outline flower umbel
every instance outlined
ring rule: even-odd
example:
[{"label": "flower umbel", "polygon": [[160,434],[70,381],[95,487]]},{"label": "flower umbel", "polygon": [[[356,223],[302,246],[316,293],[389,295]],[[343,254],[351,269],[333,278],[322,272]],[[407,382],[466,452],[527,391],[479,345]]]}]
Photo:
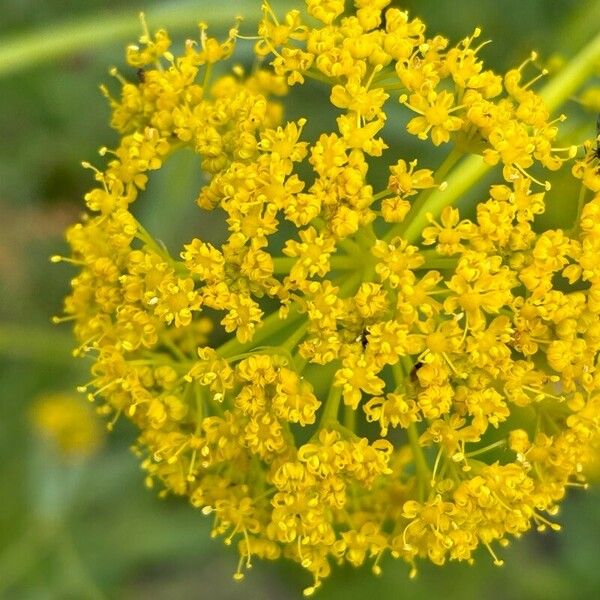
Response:
[{"label": "flower umbel", "polygon": [[[600,378],[598,369],[600,296],[600,177],[590,141],[585,156],[571,164],[578,148],[557,148],[558,128],[542,98],[522,79],[530,61],[502,76],[485,69],[474,43],[480,30],[454,46],[442,36],[427,37],[424,22],[388,5],[390,0],[345,2],[307,0],[307,15],[296,9],[279,17],[265,0],[254,50],[266,62],[247,76],[239,66],[217,78],[214,65],[229,59],[240,36],[235,26],[223,42],[210,37],[202,24],[199,42],[188,41],[181,56],[172,55],[167,32],[145,33],[126,58],[138,74],[131,82],[117,73],[121,94],[109,99],[120,140],[102,170],[94,169],[97,186],[84,197],[89,213],[66,233],[73,255],[67,259],[79,268],[64,308],[80,344],[74,354],[92,356],[92,381],[83,388],[113,423],[122,415],[139,427],[138,447],[149,484],[184,497],[214,520],[213,533],[237,544],[241,558],[236,578],[240,580],[253,558],[291,558],[310,571],[315,582],[304,591],[309,596],[330,572],[332,562],[359,565],[372,559],[375,574],[384,553],[408,562],[414,575],[417,559],[471,561],[474,550],[483,544],[499,564],[494,548],[534,527],[559,529],[550,519],[569,486],[584,485],[582,465],[591,459],[600,423]],[[154,172],[183,148],[196,152],[207,181],[196,197],[199,210],[224,212],[227,237],[220,245],[197,237],[170,253],[129,210]],[[304,134],[305,118],[286,123],[278,97],[311,79],[328,88],[337,127],[310,139]],[[552,190],[536,173],[564,171],[581,190],[578,215],[572,228],[541,231],[534,224]],[[469,220],[451,205],[462,195],[444,181],[466,154],[479,154],[490,168],[499,164],[494,181]],[[401,153],[386,142],[386,106],[400,102],[411,114],[406,131],[435,146],[453,145],[438,168]],[[369,166],[385,159],[390,166],[387,182],[370,175]],[[430,223],[415,234],[415,223]]]}]

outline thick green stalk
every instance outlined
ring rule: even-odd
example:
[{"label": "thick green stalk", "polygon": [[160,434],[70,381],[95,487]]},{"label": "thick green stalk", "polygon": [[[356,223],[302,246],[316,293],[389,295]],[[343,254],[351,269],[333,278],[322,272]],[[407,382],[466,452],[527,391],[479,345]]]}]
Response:
[{"label": "thick green stalk", "polygon": [[415,463],[416,472],[419,480],[428,486],[431,479],[431,473],[428,464],[421,446],[419,442],[419,435],[415,424],[411,423],[407,429],[407,433],[409,442]]},{"label": "thick green stalk", "polygon": [[342,392],[342,388],[337,386],[332,385],[329,390],[329,394],[324,406],[319,423],[319,429],[325,428],[330,424],[337,421],[338,417],[339,407],[341,402]]},{"label": "thick green stalk", "polygon": [[553,111],[560,107],[565,101],[571,97],[597,68],[600,63],[600,33],[597,33],[595,37],[575,56],[571,59],[557,76],[549,81],[540,92],[550,110]]},{"label": "thick green stalk", "polygon": [[273,334],[285,327],[299,320],[303,315],[297,311],[296,307],[292,306],[286,319],[282,319],[277,311],[271,314],[263,320],[262,324],[258,327],[251,341],[243,343],[238,341],[236,337],[234,337],[223,344],[217,350],[220,356],[229,357],[243,353],[256,346],[260,346],[263,341]]},{"label": "thick green stalk", "polygon": [[[330,259],[330,265],[333,270],[352,270],[356,268],[357,262],[356,258],[348,256],[332,256]],[[279,274],[289,274],[290,270],[296,263],[298,259],[294,257],[273,257],[274,269],[274,273]]]},{"label": "thick green stalk", "polygon": [[[128,9],[116,12],[96,11],[77,18],[41,27],[14,35],[7,36],[0,40],[0,77],[29,68],[38,64],[49,62],[83,52],[96,53],[101,46],[132,41],[138,38],[141,32],[141,27],[134,10]],[[219,0],[181,1],[163,3],[148,9],[146,15],[151,31],[162,27],[171,30],[197,31],[197,23],[202,20],[207,20],[210,27],[222,30],[234,24],[236,15],[243,14],[251,24],[256,22],[260,15],[260,2],[249,2],[242,0],[231,0],[224,2]],[[281,15],[295,4],[290,0],[278,0],[277,9]]]}]

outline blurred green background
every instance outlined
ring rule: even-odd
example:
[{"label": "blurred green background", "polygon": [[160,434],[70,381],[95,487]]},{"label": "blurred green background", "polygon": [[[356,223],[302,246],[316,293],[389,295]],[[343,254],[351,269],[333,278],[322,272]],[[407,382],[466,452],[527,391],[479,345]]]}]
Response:
[{"label": "blurred green background", "polygon": [[[166,599],[296,599],[310,580],[301,570],[285,563],[257,564],[241,585],[231,579],[237,560],[235,552],[208,538],[209,520],[178,499],[159,500],[154,492],[145,489],[137,458],[128,450],[136,433],[122,420],[95,456],[69,461],[31,427],[31,404],[43,393],[69,391],[87,379],[87,363],[71,358],[72,340],[67,326],[52,327],[49,317],[59,312],[72,272],[66,265],[49,265],[48,256],[64,250],[63,230],[82,210],[81,197],[91,183],[90,172],[80,168],[81,159],[98,162],[97,147],[116,143],[116,135],[108,127],[109,110],[97,84],[109,81],[108,66],[117,65],[128,78],[135,74],[123,62],[123,47],[139,35],[138,11],[145,10],[151,29],[167,25],[176,41],[196,35],[198,20],[216,23],[216,31],[225,31],[236,13],[249,15],[244,28],[251,33],[260,0],[175,2],[132,2],[128,0],[0,0],[0,457],[0,599]],[[382,576],[377,579],[366,570],[337,569],[316,597],[324,600],[377,598],[545,599],[591,599],[600,597],[599,541],[600,531],[600,492],[597,488],[586,493],[573,491],[558,517],[565,530],[559,534],[532,534],[501,552],[507,564],[499,570],[483,552],[474,567],[453,564],[441,569],[423,564],[416,581],[408,581],[406,566],[389,560]],[[494,42],[481,53],[498,70],[520,63],[533,47],[547,60],[557,53],[569,58],[600,28],[600,1],[578,0],[408,0],[399,5],[424,18],[431,32],[442,32],[457,41],[479,25]],[[180,240],[183,225],[193,213],[194,165],[183,156],[156,175],[140,208],[141,220],[168,242]],[[595,117],[577,111],[569,129],[581,136],[593,134]],[[288,109],[294,116],[309,111],[309,98],[324,94],[319,89],[301,93]],[[398,125],[392,135],[410,157],[415,142],[404,138]],[[198,236],[208,226],[192,222]],[[275,9],[291,3],[273,0]]]}]

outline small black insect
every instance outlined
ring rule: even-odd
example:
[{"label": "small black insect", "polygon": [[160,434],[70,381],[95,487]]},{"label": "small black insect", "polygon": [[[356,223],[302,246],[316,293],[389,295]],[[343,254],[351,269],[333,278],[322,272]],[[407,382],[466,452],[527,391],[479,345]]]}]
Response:
[{"label": "small black insect", "polygon": [[140,69],[137,69],[136,73],[139,83],[145,83],[145,70],[142,68],[138,68]]},{"label": "small black insect", "polygon": [[363,350],[367,348],[369,340],[368,339],[368,332],[369,334],[367,327],[364,327],[362,330],[360,335],[358,336],[357,341],[360,341]]},{"label": "small black insect", "polygon": [[412,370],[410,372],[409,377],[411,381],[416,382],[418,381],[417,373],[418,371],[421,367],[423,363],[419,362],[416,362],[413,366]]}]

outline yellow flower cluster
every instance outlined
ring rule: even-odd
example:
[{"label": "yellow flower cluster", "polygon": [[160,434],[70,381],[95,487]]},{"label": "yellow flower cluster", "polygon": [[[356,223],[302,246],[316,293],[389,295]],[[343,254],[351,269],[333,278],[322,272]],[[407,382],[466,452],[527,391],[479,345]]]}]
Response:
[{"label": "yellow flower cluster", "polygon": [[85,405],[75,393],[55,393],[42,396],[32,405],[30,412],[30,419],[36,431],[43,437],[51,441],[65,458],[72,459],[77,459],[91,455],[97,452],[104,440],[104,432],[99,419],[94,414],[90,407]]},{"label": "yellow flower cluster", "polygon": [[[240,67],[216,78],[214,66],[232,56],[238,36],[237,26],[223,42],[209,37],[202,23],[199,43],[188,41],[181,57],[172,55],[167,33],[147,34],[127,50],[127,61],[137,73],[132,82],[115,72],[122,85],[119,97],[109,96],[113,125],[122,137],[102,170],[95,170],[96,187],[84,196],[89,213],[66,234],[78,272],[64,308],[81,345],[74,353],[93,357],[92,381],[84,387],[113,422],[123,414],[141,430],[137,445],[150,485],[159,480],[163,492],[187,496],[193,506],[214,517],[213,533],[239,545],[239,579],[253,558],[292,558],[312,573],[311,595],[335,563],[363,564],[389,554],[414,566],[417,559],[470,561],[477,546],[500,546],[532,527],[558,529],[545,515],[555,514],[568,486],[584,486],[582,473],[600,424],[600,178],[594,140],[575,163],[576,147],[556,148],[557,121],[523,75],[536,56],[502,76],[484,68],[476,43],[480,30],[453,46],[442,36],[427,37],[424,23],[382,0],[354,0],[355,11],[342,0],[306,0],[307,15],[295,9],[279,18],[265,0],[254,48],[264,65],[246,76]],[[196,198],[200,210],[222,212],[229,232],[220,245],[196,238],[170,254],[129,210],[152,174],[183,147],[196,153],[207,182]],[[303,133],[306,119],[285,123],[278,97],[309,79],[327,87],[337,127],[309,141]],[[445,176],[467,154],[479,154],[488,166],[498,165],[494,182],[470,219],[461,218]],[[536,174],[564,166],[579,190],[579,213],[572,229],[540,231],[533,222],[543,210],[551,186]],[[453,148],[440,168],[430,169],[385,143],[386,106],[401,103],[410,116],[406,131],[437,146],[451,142]],[[378,182],[369,175],[370,164],[386,160],[390,179]]]}]

